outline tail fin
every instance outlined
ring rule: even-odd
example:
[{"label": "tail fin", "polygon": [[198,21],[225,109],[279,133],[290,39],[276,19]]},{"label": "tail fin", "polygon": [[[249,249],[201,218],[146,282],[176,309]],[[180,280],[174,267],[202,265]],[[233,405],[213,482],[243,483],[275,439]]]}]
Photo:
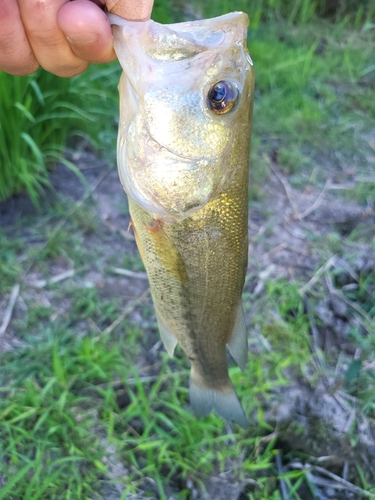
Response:
[{"label": "tail fin", "polygon": [[214,409],[217,413],[217,414],[229,422],[235,422],[245,429],[247,428],[249,424],[247,420],[243,409],[234,389],[231,384],[224,390],[216,390],[205,386],[199,385],[190,376],[190,402],[195,415],[197,418],[201,418],[211,413]]}]

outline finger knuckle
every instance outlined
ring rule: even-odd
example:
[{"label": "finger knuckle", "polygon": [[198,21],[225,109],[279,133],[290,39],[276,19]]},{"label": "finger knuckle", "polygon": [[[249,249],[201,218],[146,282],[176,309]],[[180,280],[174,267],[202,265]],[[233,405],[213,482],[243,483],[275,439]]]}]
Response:
[{"label": "finger knuckle", "polygon": [[58,65],[43,65],[44,69],[60,77],[69,78],[80,74],[86,70],[89,64],[87,61],[82,61],[77,63],[78,62],[72,63],[70,62],[62,63]]}]

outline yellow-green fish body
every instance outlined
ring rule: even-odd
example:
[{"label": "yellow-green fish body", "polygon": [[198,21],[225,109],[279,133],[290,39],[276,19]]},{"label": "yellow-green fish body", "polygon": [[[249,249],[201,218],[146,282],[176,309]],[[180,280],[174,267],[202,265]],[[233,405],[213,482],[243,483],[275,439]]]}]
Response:
[{"label": "yellow-green fish body", "polygon": [[241,296],[247,266],[248,170],[254,78],[251,61],[246,48],[247,16],[242,13],[234,13],[210,20],[164,26],[153,22],[131,23],[113,20],[124,25],[114,27],[115,47],[124,71],[120,84],[120,118],[118,156],[120,178],[129,197],[130,212],[137,243],[148,274],[160,332],[167,351],[172,355],[178,342],[191,362],[190,399],[195,414],[199,417],[216,410],[218,414],[245,427],[248,423],[229,378],[226,354],[226,346],[242,370],[247,361],[247,338],[241,304]]}]

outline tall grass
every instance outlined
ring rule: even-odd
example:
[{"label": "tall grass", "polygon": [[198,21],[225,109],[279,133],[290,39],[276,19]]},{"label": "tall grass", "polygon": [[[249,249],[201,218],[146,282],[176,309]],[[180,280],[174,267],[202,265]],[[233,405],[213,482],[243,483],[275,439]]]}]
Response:
[{"label": "tall grass", "polygon": [[[353,24],[357,27],[366,22],[370,23],[375,21],[375,3],[370,0],[362,0],[360,3],[355,0],[238,0],[234,3],[229,0],[220,0],[212,2],[208,2],[204,4],[198,0],[193,0],[192,3],[197,12],[202,11],[206,13],[210,10],[210,15],[217,15],[235,10],[241,10],[250,14],[252,27],[257,27],[260,22],[280,20],[286,20],[291,23],[296,24],[304,24],[312,21],[318,17],[330,19],[332,21],[343,21]],[[162,0],[156,0],[156,5],[158,8],[166,3]]]},{"label": "tall grass", "polygon": [[[48,173],[56,161],[63,161],[73,170],[75,166],[63,158],[67,139],[73,135],[83,135],[98,148],[103,147],[109,143],[114,147],[116,125],[115,120],[117,113],[117,91],[118,71],[117,66],[109,65],[98,69],[90,69],[85,75],[71,79],[63,79],[41,70],[32,75],[24,77],[15,77],[0,71],[0,201],[15,193],[26,190],[36,205],[43,187],[49,184]],[[111,132],[109,140],[105,132]],[[101,119],[104,114],[107,119]]]}]

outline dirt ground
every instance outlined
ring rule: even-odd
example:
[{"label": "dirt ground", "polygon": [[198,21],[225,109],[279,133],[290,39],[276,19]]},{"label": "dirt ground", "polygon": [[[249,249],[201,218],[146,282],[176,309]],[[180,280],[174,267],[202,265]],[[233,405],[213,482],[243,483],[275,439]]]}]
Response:
[{"label": "dirt ground", "polygon": [[[289,281],[300,280],[308,289],[320,278],[319,269],[349,268],[344,255],[333,255],[324,262],[315,240],[331,233],[346,235],[361,223],[375,228],[375,207],[362,205],[338,195],[343,186],[331,180],[319,188],[308,185],[304,190],[294,189],[270,159],[270,175],[263,188],[264,194],[260,201],[249,206],[249,278],[245,289],[261,297],[268,279],[284,277]],[[352,399],[339,390],[331,390],[335,383],[334,373],[343,369],[338,358],[336,367],[328,369],[314,389],[302,380],[292,380],[291,385],[277,392],[264,418],[279,428],[281,441],[285,443],[285,450],[292,448],[308,453],[319,429],[325,428],[331,439],[315,440],[314,456],[326,459],[315,463],[340,476],[353,458],[361,460],[371,471],[375,470],[375,447],[374,430],[363,416],[357,415]],[[104,263],[120,253],[138,255],[133,235],[128,231],[129,217],[126,213],[126,199],[116,171],[95,156],[93,152],[84,149],[75,153],[72,159],[85,176],[93,191],[92,200],[87,197],[85,189],[74,174],[61,164],[57,166],[51,177],[54,190],[49,192],[43,203],[46,208],[62,196],[77,204],[89,203],[95,211],[95,221],[102,230],[83,234],[85,248],[94,248]],[[312,345],[327,352],[335,349],[352,356],[356,356],[356,349],[344,336],[349,324],[348,306],[328,286],[326,298],[319,303],[316,313],[321,320],[319,326],[312,325]],[[96,270],[80,278],[85,283],[99,288],[103,297],[121,296],[125,307],[144,294],[149,286],[144,272],[139,271],[127,276],[102,274]],[[39,224],[45,212],[36,210],[24,194],[0,204],[1,226],[7,234],[28,235],[30,223]],[[208,498],[237,500],[245,497],[243,493],[247,485],[238,482],[226,473],[212,478],[207,482]],[[150,333],[144,344],[148,347],[148,355],[143,352],[137,362],[140,367],[149,364],[160,345],[159,339],[155,336],[155,320],[147,324],[136,306],[129,318]],[[354,491],[331,489],[332,477],[326,476],[317,467],[316,474],[320,479],[321,498],[352,499],[362,497]],[[49,290],[38,285],[44,278],[31,270],[23,279],[31,287],[27,293],[33,294],[40,303],[48,303],[52,299]],[[348,269],[349,274],[375,265],[375,257],[366,244],[358,243],[356,269]],[[11,321],[4,335],[0,336],[0,352],[6,352],[25,344],[19,339]],[[110,468],[114,477],[122,474],[124,467],[108,446],[108,454],[113,462]],[[358,441],[354,450],[346,437],[353,420],[357,419]],[[103,492],[107,500],[119,498],[119,493],[114,486],[107,485]],[[57,262],[49,271],[52,276],[60,275],[68,270]],[[298,443],[290,423],[300,424],[304,430]],[[17,301],[13,319],[23,314],[22,301]],[[0,312],[5,310],[9,297],[3,297],[0,301]],[[60,306],[61,314],[66,307],[63,300]],[[146,296],[145,301],[152,308],[151,299]],[[197,491],[194,498],[201,498]],[[302,464],[295,463],[296,470]]]}]

